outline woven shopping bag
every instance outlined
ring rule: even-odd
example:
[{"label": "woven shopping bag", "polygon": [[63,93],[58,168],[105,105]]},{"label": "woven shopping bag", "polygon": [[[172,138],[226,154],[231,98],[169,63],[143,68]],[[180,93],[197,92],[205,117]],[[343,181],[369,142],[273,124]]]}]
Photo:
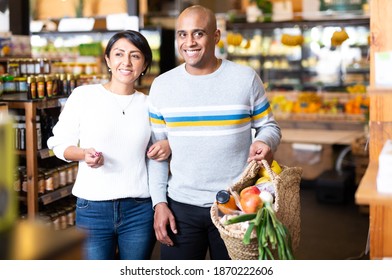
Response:
[{"label": "woven shopping bag", "polygon": [[[277,218],[286,226],[290,233],[292,242],[292,247],[294,251],[298,248],[300,239],[300,185],[302,173],[302,168],[296,167],[281,166],[282,172],[278,175],[272,170],[267,161],[263,160],[263,165],[270,177],[275,191],[275,199],[273,207],[276,212]],[[219,231],[221,236],[224,241],[231,259],[236,260],[254,260],[258,259],[258,243],[256,237],[252,238],[248,245],[243,244],[244,232],[231,231],[221,224],[220,219],[220,213],[215,201],[210,212],[212,221]],[[258,178],[258,174],[260,167],[256,161],[251,161],[243,172],[239,180],[227,189],[237,192],[239,194],[243,188],[254,185]]]}]

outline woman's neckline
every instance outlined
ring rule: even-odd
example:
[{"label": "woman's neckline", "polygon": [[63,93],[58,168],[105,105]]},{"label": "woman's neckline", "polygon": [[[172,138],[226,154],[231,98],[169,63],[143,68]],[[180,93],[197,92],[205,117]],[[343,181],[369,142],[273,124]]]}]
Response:
[{"label": "woman's neckline", "polygon": [[125,93],[120,93],[112,89],[110,82],[106,84],[102,84],[102,85],[106,91],[107,91],[112,94],[119,96],[130,96],[136,93],[136,89],[134,88],[130,91],[124,94]]}]

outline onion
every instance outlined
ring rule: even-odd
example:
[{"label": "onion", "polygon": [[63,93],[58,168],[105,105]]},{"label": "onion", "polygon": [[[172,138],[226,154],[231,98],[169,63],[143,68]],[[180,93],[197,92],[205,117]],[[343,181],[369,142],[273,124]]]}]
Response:
[{"label": "onion", "polygon": [[263,190],[262,190],[259,195],[261,199],[264,202],[262,203],[267,203],[272,204],[273,202],[273,197],[271,193],[267,191]]}]

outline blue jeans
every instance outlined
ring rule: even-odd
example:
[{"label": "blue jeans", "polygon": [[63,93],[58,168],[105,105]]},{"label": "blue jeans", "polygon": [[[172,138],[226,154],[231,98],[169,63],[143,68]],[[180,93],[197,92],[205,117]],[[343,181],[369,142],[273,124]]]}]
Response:
[{"label": "blue jeans", "polygon": [[92,260],[106,260],[110,259],[135,260],[150,259],[151,254],[155,243],[155,236],[153,228],[153,212],[151,198],[129,198],[106,201],[93,201],[77,198],[76,207],[76,226],[81,229],[86,231],[87,237],[84,248],[84,258]]}]

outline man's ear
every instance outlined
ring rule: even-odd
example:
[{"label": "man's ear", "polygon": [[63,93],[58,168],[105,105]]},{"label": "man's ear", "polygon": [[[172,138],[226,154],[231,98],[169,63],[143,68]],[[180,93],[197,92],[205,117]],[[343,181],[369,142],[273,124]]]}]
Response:
[{"label": "man's ear", "polygon": [[216,45],[219,41],[221,37],[221,32],[218,28],[215,32],[214,37],[215,35],[215,43]]}]

